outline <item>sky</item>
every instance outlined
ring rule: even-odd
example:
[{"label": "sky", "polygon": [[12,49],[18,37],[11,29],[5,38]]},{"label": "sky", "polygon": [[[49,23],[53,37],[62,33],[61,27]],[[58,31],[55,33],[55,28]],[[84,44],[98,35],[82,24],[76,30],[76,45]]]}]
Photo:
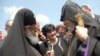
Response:
[{"label": "sky", "polygon": [[[55,25],[61,24],[63,22],[60,22],[61,11],[62,7],[67,0],[0,0],[0,31],[3,31],[5,34],[5,24],[8,19],[14,19],[14,17],[17,11],[22,8],[28,8],[32,10],[35,15],[38,22],[40,22],[41,27],[42,26],[48,23],[51,23]],[[71,0],[73,1],[80,5],[80,6],[86,4],[87,5],[92,9],[93,13],[100,15],[100,10],[99,12],[100,8],[99,6],[100,0]]]}]

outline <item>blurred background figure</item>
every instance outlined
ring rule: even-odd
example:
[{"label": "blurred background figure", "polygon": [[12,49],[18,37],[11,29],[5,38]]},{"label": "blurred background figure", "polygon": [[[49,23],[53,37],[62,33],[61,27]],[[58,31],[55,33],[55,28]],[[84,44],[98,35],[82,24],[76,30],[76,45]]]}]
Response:
[{"label": "blurred background figure", "polygon": [[13,21],[14,20],[7,20],[7,22],[5,24],[5,29],[8,33],[9,32],[11,25],[12,27]]},{"label": "blurred background figure", "polygon": [[4,40],[4,35],[2,31],[0,31],[0,40]]},{"label": "blurred background figure", "polygon": [[95,20],[100,24],[100,15],[95,14],[93,13],[91,8],[87,5],[82,5],[84,6],[81,6],[83,11],[85,12],[91,17]]},{"label": "blurred background figure", "polygon": [[66,42],[69,46],[72,40],[72,35],[73,37],[72,30],[71,31],[72,27],[70,27],[63,25],[57,25],[56,30],[56,35],[61,38],[64,39],[65,43]]},{"label": "blurred background figure", "polygon": [[0,31],[0,49],[2,47],[4,40],[4,35],[2,31]]},{"label": "blurred background figure", "polygon": [[87,14],[93,18],[94,18],[94,15],[92,11],[89,7],[88,5],[83,5],[82,8],[83,11],[87,13]]},{"label": "blurred background figure", "polygon": [[92,19],[97,23],[98,23],[97,34],[97,36],[96,36],[99,41],[100,39],[100,15],[95,14],[93,13],[91,8],[87,5],[83,5],[82,7],[83,11],[87,13],[91,18]]},{"label": "blurred background figure", "polygon": [[56,28],[57,36],[60,37],[64,37],[66,31],[65,30],[64,26],[62,25],[57,25]]},{"label": "blurred background figure", "polygon": [[1,48],[5,40],[5,38],[7,35],[13,23],[13,20],[7,20],[7,22],[5,24],[5,29],[7,33],[5,35],[1,30],[0,33],[0,48]]}]

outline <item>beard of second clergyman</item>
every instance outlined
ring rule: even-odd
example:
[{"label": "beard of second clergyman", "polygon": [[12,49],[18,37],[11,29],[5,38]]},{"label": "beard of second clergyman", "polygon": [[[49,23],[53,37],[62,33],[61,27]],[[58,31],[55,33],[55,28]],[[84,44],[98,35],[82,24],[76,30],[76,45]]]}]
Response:
[{"label": "beard of second clergyman", "polygon": [[26,34],[26,35],[32,44],[37,44],[39,42],[39,38],[35,36],[30,32],[29,32],[27,33]]}]

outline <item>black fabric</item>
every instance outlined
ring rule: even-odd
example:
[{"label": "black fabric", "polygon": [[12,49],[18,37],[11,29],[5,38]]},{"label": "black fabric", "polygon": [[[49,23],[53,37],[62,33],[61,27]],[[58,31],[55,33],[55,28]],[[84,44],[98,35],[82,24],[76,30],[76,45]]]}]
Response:
[{"label": "black fabric", "polygon": [[90,38],[91,42],[90,40],[89,45],[90,46],[88,50],[88,56],[92,56],[93,51],[97,43],[97,39]]},{"label": "black fabric", "polygon": [[25,10],[23,17],[24,15],[24,24],[25,26],[30,25],[32,25],[36,23],[36,21],[33,13],[31,12],[33,11],[31,11],[26,12]]},{"label": "black fabric", "polygon": [[98,15],[94,14],[95,18],[94,18],[99,24],[100,26],[100,15]]},{"label": "black fabric", "polygon": [[[34,21],[35,19],[33,17],[34,16],[31,10],[23,8],[24,9],[20,9],[17,13],[14,19],[13,25],[12,26],[9,32],[8,33],[8,34],[5,40],[4,44],[1,49],[0,52],[0,56],[41,56],[35,48],[31,47],[31,45],[29,45],[25,37],[26,37],[24,32],[25,28],[24,30],[24,25],[26,21],[24,22],[25,18],[27,20],[29,19],[30,22],[30,18],[32,19],[33,18],[33,22],[36,22]],[[26,17],[25,13],[29,13],[31,14],[26,16],[28,17],[26,18],[23,17]],[[29,25],[31,24],[26,24]],[[31,17],[32,16],[32,18]]]},{"label": "black fabric", "polygon": [[[100,56],[100,52],[99,54],[100,50],[100,42],[98,41],[96,40],[98,39],[92,38],[90,36],[89,40],[90,39],[89,43],[88,56]],[[78,46],[76,45],[82,46],[80,47],[84,48],[84,46],[79,45],[83,43],[78,44],[80,43],[79,42],[77,38],[76,38],[74,39],[73,40],[72,45],[70,47],[68,52],[68,56],[80,56],[82,55],[78,52],[77,51]],[[81,51],[80,50],[80,52],[81,52]]]},{"label": "black fabric", "polygon": [[92,52],[93,55],[91,56],[100,56],[100,41],[98,41],[95,46],[94,49],[93,54]]},{"label": "black fabric", "polygon": [[48,49],[48,43],[47,42],[49,41],[45,41],[41,43],[39,43],[40,50],[40,54],[41,52],[42,56],[45,56],[46,52]]},{"label": "black fabric", "polygon": [[98,27],[98,31],[97,29],[98,33],[97,31],[98,36],[97,34],[97,39],[100,40],[100,15],[98,15],[94,14],[95,18],[93,19],[97,21],[95,22],[97,22],[99,26]]},{"label": "black fabric", "polygon": [[77,48],[78,43],[77,42],[77,38],[75,37],[72,42],[70,47],[69,48],[68,52],[68,56],[77,56],[77,52],[78,46]]},{"label": "black fabric", "polygon": [[71,1],[68,3],[66,2],[62,9],[61,14],[60,22],[61,21],[65,21],[63,20],[68,19],[72,21],[77,23],[75,16],[76,14],[80,12],[83,13],[83,19],[85,24],[87,25],[96,26],[97,27],[98,26],[97,22],[96,22],[90,18],[93,18],[91,17],[87,14],[84,12],[83,11],[81,7],[77,4]]},{"label": "black fabric", "polygon": [[0,48],[1,48],[4,42],[4,40],[0,40]]},{"label": "black fabric", "polygon": [[32,44],[30,40],[26,37],[26,39],[30,45],[30,46],[35,48],[41,55],[43,55],[41,50],[40,49],[39,43],[35,44]]}]

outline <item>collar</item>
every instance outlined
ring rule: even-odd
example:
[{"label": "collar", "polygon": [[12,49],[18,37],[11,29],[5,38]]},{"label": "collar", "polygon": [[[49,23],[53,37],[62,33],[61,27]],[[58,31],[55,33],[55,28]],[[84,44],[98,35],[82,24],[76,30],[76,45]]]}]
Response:
[{"label": "collar", "polygon": [[55,45],[58,43],[58,38],[56,38],[55,42],[50,42],[50,44],[54,46]]}]

